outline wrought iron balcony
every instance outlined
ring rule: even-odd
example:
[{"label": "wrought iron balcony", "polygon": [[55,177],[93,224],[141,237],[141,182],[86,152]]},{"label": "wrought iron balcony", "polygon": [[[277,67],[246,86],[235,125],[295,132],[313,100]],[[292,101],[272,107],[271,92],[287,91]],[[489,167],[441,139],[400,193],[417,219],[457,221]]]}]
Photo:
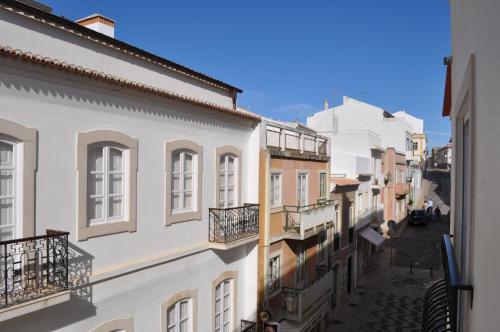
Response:
[{"label": "wrought iron balcony", "polygon": [[305,206],[284,206],[285,219],[285,226],[284,228],[286,232],[285,236],[295,239],[305,239],[316,234],[321,231],[325,230],[327,223],[333,223],[335,218],[335,207],[332,200],[326,200],[322,201],[318,201],[318,203]]},{"label": "wrought iron balcony", "polygon": [[453,248],[450,237],[446,233],[443,237],[441,245],[442,262],[445,278],[437,282],[429,288],[424,298],[422,325],[421,331],[426,332],[443,331],[454,332],[458,331],[457,323],[459,291],[466,291],[470,292],[470,305],[472,309],[473,291],[473,286],[460,283],[459,273]]},{"label": "wrought iron balcony", "polygon": [[256,322],[249,321],[245,320],[241,320],[241,332],[257,332],[257,326]]},{"label": "wrought iron balcony", "polygon": [[244,206],[231,208],[213,208],[209,209],[209,241],[212,245],[212,247],[219,249],[228,249],[236,244],[240,245],[248,242],[247,240],[252,240],[258,236],[259,232],[259,204],[244,204]]},{"label": "wrought iron balcony", "polygon": [[24,303],[68,290],[68,232],[47,230],[45,235],[4,241],[0,242],[0,310],[6,309]]}]

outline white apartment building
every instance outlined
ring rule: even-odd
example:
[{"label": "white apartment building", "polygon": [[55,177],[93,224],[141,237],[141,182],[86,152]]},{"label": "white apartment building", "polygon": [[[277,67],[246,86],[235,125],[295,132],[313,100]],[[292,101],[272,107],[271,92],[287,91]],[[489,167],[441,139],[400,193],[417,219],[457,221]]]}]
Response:
[{"label": "white apartment building", "polygon": [[33,7],[13,0],[0,0],[0,327],[0,331],[87,331],[98,332],[121,331],[190,331],[240,331],[241,320],[256,321],[257,271],[258,205],[244,205],[258,202],[258,134],[254,130],[260,118],[236,107],[237,88],[112,38],[114,22],[98,14],[75,23],[50,13],[50,8],[39,6]]}]

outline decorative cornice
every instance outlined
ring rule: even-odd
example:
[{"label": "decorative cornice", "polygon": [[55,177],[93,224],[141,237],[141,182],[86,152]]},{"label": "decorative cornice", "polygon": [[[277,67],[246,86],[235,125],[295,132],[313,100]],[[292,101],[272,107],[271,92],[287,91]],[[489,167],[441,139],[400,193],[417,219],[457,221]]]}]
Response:
[{"label": "decorative cornice", "polygon": [[86,68],[73,64],[29,52],[25,52],[19,49],[14,49],[7,46],[0,45],[0,55],[4,57],[9,57],[15,60],[19,60],[33,64],[70,73],[84,77],[101,81],[111,84],[132,89],[146,93],[167,98],[171,100],[191,105],[207,108],[218,112],[232,115],[249,120],[260,121],[260,117],[254,113],[248,112],[242,109],[227,107],[208,102],[181,94],[126,79],[92,69]]}]

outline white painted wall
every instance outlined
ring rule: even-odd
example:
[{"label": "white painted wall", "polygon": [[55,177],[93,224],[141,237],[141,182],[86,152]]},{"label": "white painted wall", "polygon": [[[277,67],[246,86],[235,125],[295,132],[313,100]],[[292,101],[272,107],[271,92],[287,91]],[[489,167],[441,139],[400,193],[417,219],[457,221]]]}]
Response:
[{"label": "white painted wall", "polygon": [[[211,282],[224,271],[238,271],[239,299],[237,309],[238,327],[240,319],[255,319],[257,254],[255,242],[224,252],[208,250],[208,209],[215,206],[215,148],[229,144],[243,150],[242,203],[257,203],[258,163],[254,153],[258,148],[258,142],[251,123],[232,117],[169,103],[166,99],[137,93],[129,90],[115,91],[100,83],[2,57],[0,61],[0,117],[38,130],[38,170],[36,176],[36,234],[43,234],[47,228],[70,231],[71,251],[77,256],[69,261],[75,274],[79,274],[76,282],[83,282],[83,289],[75,291],[71,302],[25,317],[0,324],[1,331],[85,331],[110,319],[134,317],[136,331],[160,331],[160,305],[181,289],[197,288],[199,293],[198,318],[199,331],[203,331],[212,321]],[[110,129],[122,132],[138,140],[137,232],[110,235],[79,242],[76,238],[76,132],[97,129]],[[186,138],[203,146],[203,181],[202,220],[185,222],[165,227],[164,222],[164,141]],[[144,270],[127,272],[126,267],[139,264]],[[191,254],[173,260],[181,251]],[[104,275],[110,280],[101,280]]]},{"label": "white painted wall", "polygon": [[421,134],[424,133],[424,123],[423,119],[420,119],[412,115],[407,113],[404,111],[399,111],[391,114],[397,118],[402,118],[406,122],[408,127],[407,128],[409,132]]},{"label": "white painted wall", "polygon": [[0,25],[1,37],[0,44],[25,51],[77,65],[145,84],[228,107],[232,107],[232,97],[230,93],[224,90],[191,78],[187,76],[138,58],[59,28],[48,25],[7,10],[0,8]]},{"label": "white painted wall", "polygon": [[498,174],[498,165],[500,165],[500,133],[500,115],[498,106],[500,102],[500,68],[498,64],[500,57],[500,19],[500,2],[495,0],[481,0],[475,1],[451,0],[452,54],[453,58],[452,73],[453,164],[452,169],[452,233],[456,233],[460,225],[456,187],[461,175],[457,173],[459,165],[456,127],[457,121],[456,116],[460,106],[458,98],[460,91],[466,82],[465,73],[471,54],[474,54],[475,62],[472,87],[473,95],[471,142],[473,173],[471,187],[472,192],[470,216],[472,223],[471,272],[468,278],[474,287],[474,300],[472,310],[468,311],[470,318],[470,324],[465,331],[493,331],[498,329],[497,311],[500,292],[498,281],[500,274],[500,255],[498,255],[498,240],[500,236],[500,225],[497,221],[500,202],[500,178]]}]

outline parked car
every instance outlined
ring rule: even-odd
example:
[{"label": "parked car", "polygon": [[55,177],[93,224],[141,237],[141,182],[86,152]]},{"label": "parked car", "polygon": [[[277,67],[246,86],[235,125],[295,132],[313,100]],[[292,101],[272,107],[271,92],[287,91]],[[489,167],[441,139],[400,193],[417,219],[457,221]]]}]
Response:
[{"label": "parked car", "polygon": [[410,213],[409,222],[409,223],[414,225],[418,225],[422,224],[422,225],[426,226],[427,220],[427,215],[425,211],[426,210],[420,209],[418,210],[414,210]]}]

